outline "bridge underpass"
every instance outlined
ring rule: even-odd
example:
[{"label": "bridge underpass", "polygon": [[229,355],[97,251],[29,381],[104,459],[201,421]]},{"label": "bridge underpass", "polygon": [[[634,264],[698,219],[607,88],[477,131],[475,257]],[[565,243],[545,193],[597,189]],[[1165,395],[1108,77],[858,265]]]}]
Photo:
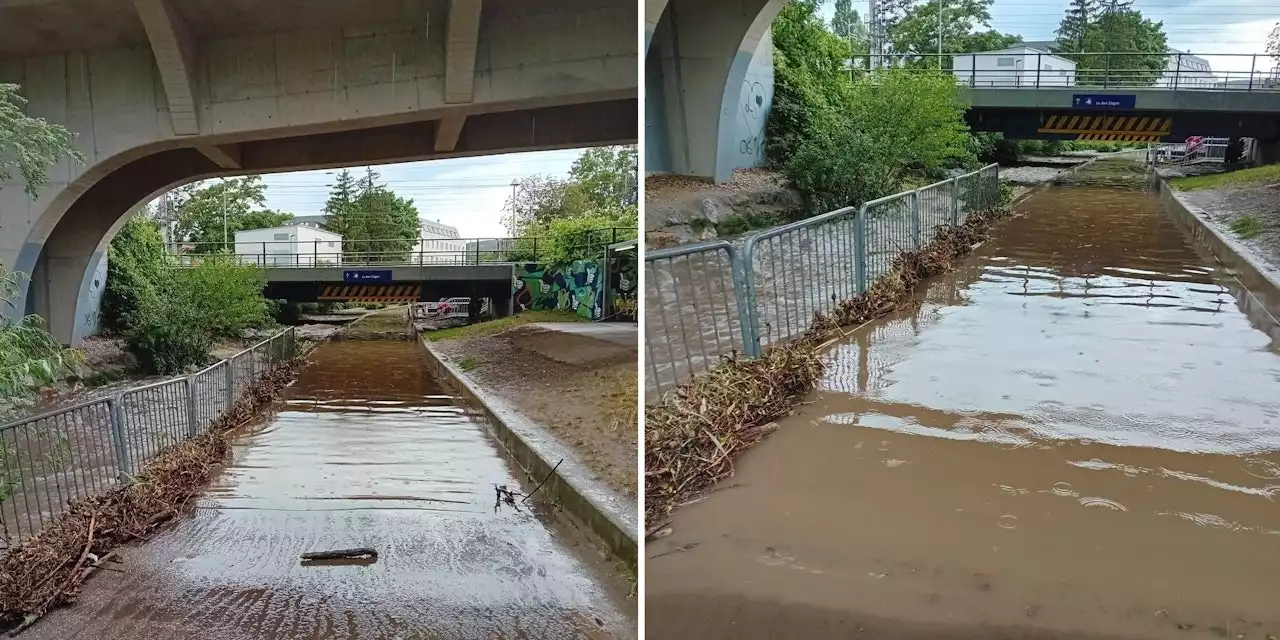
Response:
[{"label": "bridge underpass", "polygon": [[512,264],[487,264],[482,265],[454,266],[439,265],[368,267],[270,267],[265,269],[266,286],[264,293],[267,298],[287,300],[291,302],[340,302],[409,303],[437,301],[447,298],[486,298],[493,301],[492,311],[499,318],[513,313],[513,282],[517,274]]},{"label": "bridge underpass", "polygon": [[86,163],[61,162],[50,170],[51,183],[31,202],[15,182],[0,190],[0,263],[32,276],[21,295],[26,311],[44,316],[56,338],[70,345],[82,340],[91,324],[94,277],[111,238],[134,206],[179,185],[213,177],[627,143],[637,139],[637,97],[634,5],[620,0],[585,3],[572,0],[430,0],[419,3],[391,3],[356,12],[342,2],[247,2],[237,11],[224,11],[204,0],[108,0],[83,7],[68,0],[0,3],[0,82],[17,82],[30,102],[28,112],[74,131]]}]

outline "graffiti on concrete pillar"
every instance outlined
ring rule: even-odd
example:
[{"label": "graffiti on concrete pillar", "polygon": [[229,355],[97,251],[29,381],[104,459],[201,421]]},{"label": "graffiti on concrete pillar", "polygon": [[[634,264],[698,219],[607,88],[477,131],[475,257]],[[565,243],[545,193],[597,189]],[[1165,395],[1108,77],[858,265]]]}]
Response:
[{"label": "graffiti on concrete pillar", "polygon": [[765,124],[765,112],[769,99],[766,93],[764,85],[758,81],[748,79],[744,80],[739,109],[739,114],[742,124],[743,137],[739,141],[739,154],[752,158],[754,163],[763,160]]}]

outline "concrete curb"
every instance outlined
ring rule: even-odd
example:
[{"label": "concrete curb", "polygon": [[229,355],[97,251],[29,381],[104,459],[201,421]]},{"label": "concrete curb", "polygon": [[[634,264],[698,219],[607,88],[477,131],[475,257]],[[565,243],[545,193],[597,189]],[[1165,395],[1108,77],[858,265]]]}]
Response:
[{"label": "concrete curb", "polygon": [[557,514],[588,535],[611,560],[625,562],[633,574],[637,573],[638,551],[638,522],[635,508],[629,505],[610,489],[601,485],[571,450],[567,449],[541,427],[523,416],[514,406],[474,384],[423,337],[419,337],[418,342],[426,356],[431,373],[457,390],[468,401],[482,410],[494,434],[525,473],[528,480],[536,484],[549,475],[559,459],[563,462],[539,493],[558,505]]},{"label": "concrete curb", "polygon": [[1254,261],[1247,247],[1210,224],[1205,218],[1206,214],[1203,210],[1187,203],[1168,183],[1166,179],[1157,175],[1155,180],[1161,202],[1165,209],[1190,238],[1195,248],[1209,254],[1226,268],[1227,272],[1241,285],[1239,290],[1233,292],[1242,309],[1250,316],[1265,314],[1272,324],[1271,334],[1272,340],[1280,340],[1280,329],[1277,325],[1277,320],[1280,316],[1280,276],[1274,269]]}]

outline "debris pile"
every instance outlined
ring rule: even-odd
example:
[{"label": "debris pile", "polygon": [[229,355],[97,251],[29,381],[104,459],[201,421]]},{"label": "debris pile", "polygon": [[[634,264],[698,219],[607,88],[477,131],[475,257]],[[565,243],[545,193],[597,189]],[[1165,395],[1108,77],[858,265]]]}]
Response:
[{"label": "debris pile", "polygon": [[649,535],[666,527],[667,517],[674,508],[699,495],[720,480],[733,474],[733,459],[768,435],[778,426],[773,421],[790,412],[802,396],[814,388],[823,370],[821,346],[840,336],[840,327],[862,324],[897,309],[921,280],[952,270],[959,259],[988,237],[992,224],[1009,213],[1008,207],[998,207],[988,212],[971,214],[964,225],[939,229],[932,243],[922,249],[905,251],[895,259],[889,272],[872,284],[865,293],[839,303],[830,313],[817,315],[810,329],[795,339],[768,347],[759,359],[728,358],[711,371],[694,377],[660,402],[645,408],[645,515]]},{"label": "debris pile", "polygon": [[148,540],[148,535],[182,512],[196,498],[224,462],[230,451],[229,433],[253,418],[257,409],[291,381],[297,360],[273,366],[250,391],[207,432],[175,445],[149,462],[130,484],[105,491],[72,503],[69,510],[34,536],[14,548],[0,562],[0,627],[13,629],[15,634],[58,606],[74,602],[82,583],[114,556],[112,549],[131,540]]}]

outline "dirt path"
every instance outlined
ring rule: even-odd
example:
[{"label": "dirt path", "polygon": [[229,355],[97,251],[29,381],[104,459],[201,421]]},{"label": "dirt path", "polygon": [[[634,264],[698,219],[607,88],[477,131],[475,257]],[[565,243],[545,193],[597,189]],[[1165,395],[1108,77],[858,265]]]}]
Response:
[{"label": "dirt path", "polygon": [[629,342],[624,339],[619,342],[549,328],[561,323],[523,326],[494,335],[441,341],[434,344],[447,356],[459,364],[477,383],[521,408],[527,417],[550,430],[560,441],[578,451],[584,463],[621,494],[636,499],[637,434],[636,429],[637,351],[634,329]]}]

